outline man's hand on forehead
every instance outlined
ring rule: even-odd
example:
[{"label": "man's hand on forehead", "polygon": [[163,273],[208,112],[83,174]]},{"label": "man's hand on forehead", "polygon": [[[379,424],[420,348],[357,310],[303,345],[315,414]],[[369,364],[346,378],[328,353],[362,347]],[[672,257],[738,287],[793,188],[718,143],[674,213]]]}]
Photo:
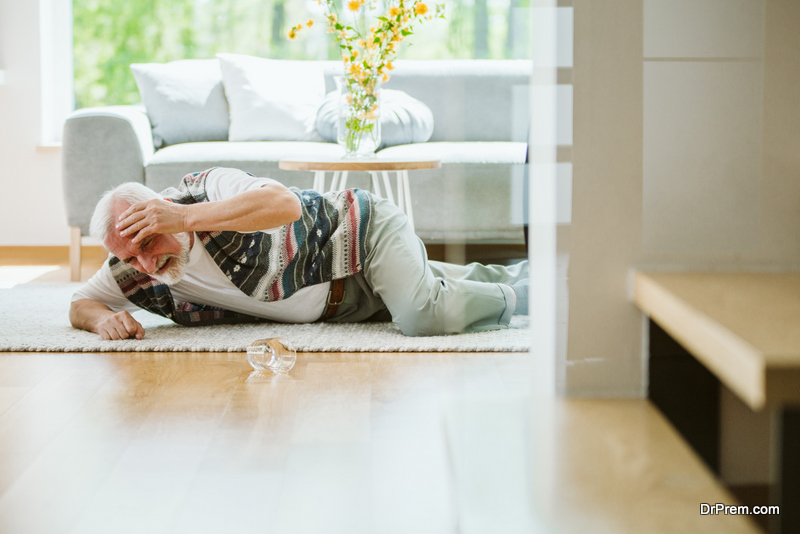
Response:
[{"label": "man's hand on forehead", "polygon": [[131,241],[137,243],[151,235],[158,234],[173,234],[187,231],[186,222],[188,214],[188,206],[173,203],[169,201],[160,199],[155,199],[134,204],[118,216],[116,227],[119,231],[121,236],[126,237],[133,236]]}]

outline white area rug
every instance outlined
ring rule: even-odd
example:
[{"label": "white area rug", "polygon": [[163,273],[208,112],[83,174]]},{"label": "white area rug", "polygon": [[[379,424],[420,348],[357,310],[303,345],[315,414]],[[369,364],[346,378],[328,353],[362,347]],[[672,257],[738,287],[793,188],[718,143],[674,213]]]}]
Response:
[{"label": "white area rug", "polygon": [[95,334],[71,328],[68,318],[69,303],[72,294],[80,284],[32,283],[0,290],[0,351],[97,352],[184,351],[236,352],[245,350],[254,340],[271,337],[284,337],[291,341],[298,351],[331,352],[521,352],[528,351],[530,340],[527,317],[515,316],[509,329],[488,332],[428,337],[405,337],[393,323],[312,324],[290,325],[275,323],[251,325],[229,325],[191,328],[178,326],[165,319],[143,311],[137,312],[133,315],[147,331],[143,340],[104,341]]}]

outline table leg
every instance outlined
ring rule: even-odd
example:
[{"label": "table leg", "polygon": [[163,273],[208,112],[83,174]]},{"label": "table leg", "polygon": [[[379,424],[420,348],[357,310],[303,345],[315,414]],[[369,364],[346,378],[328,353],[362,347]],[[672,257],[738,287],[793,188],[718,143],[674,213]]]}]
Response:
[{"label": "table leg", "polygon": [[390,182],[389,174],[386,170],[381,172],[383,179],[385,188],[387,192],[387,198],[393,203],[395,203]]},{"label": "table leg", "polygon": [[333,173],[333,175],[331,185],[329,191],[335,191],[339,190],[339,178],[341,174],[341,172],[337,171]]},{"label": "table leg", "polygon": [[376,171],[371,171],[370,173],[373,193],[382,198],[381,188],[379,180]]},{"label": "table leg", "polygon": [[401,176],[400,171],[396,172],[397,193],[398,199],[396,204],[400,209],[401,211],[405,212],[405,191],[402,184],[402,180]]},{"label": "table leg", "polygon": [[325,171],[315,171],[314,176],[313,189],[319,192],[324,192]]},{"label": "table leg", "polygon": [[402,180],[406,205],[406,213],[410,224],[413,230],[414,228],[414,220],[413,215],[411,198],[408,171],[398,171],[398,176],[402,175]]}]

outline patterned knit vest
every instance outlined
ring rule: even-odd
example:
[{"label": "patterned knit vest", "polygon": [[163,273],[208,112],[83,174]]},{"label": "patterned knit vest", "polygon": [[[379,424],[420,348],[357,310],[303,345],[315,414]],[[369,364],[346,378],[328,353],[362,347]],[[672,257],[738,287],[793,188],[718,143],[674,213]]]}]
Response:
[{"label": "patterned knit vest", "polygon": [[[302,191],[291,186],[290,190],[300,199],[302,214],[298,221],[284,226],[276,233],[242,233],[230,231],[195,232],[196,236],[217,265],[233,284],[253,299],[271,302],[287,298],[303,287],[347,277],[361,272],[372,212],[372,198],[369,193],[356,189],[321,194],[312,190]],[[109,263],[113,277],[127,299],[138,306],[185,326],[255,322],[264,320],[252,316],[208,305],[174,301],[170,288],[111,255]],[[162,192],[162,196],[180,204],[190,204],[208,201],[204,182],[210,170],[184,176],[178,189],[172,188]]]}]

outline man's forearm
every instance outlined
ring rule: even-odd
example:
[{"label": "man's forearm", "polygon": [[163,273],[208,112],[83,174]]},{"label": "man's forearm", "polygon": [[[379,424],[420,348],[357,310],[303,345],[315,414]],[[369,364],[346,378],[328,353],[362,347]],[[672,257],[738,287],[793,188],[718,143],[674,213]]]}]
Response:
[{"label": "man's forearm", "polygon": [[91,332],[98,333],[97,325],[105,319],[114,314],[112,310],[102,303],[91,299],[80,299],[73,302],[70,307],[69,318],[73,327]]},{"label": "man's forearm", "polygon": [[193,204],[188,206],[188,213],[186,219],[186,231],[206,231],[223,230],[249,232],[269,229],[292,223],[301,217],[301,208],[299,200],[296,195],[286,188],[279,185],[270,184],[255,190],[248,191],[222,201]]},{"label": "man's forearm", "polygon": [[126,311],[114,312],[101,302],[90,299],[80,299],[72,303],[70,310],[70,320],[73,327],[96,333],[106,340],[115,340],[132,338],[143,339],[145,334],[144,327]]}]

